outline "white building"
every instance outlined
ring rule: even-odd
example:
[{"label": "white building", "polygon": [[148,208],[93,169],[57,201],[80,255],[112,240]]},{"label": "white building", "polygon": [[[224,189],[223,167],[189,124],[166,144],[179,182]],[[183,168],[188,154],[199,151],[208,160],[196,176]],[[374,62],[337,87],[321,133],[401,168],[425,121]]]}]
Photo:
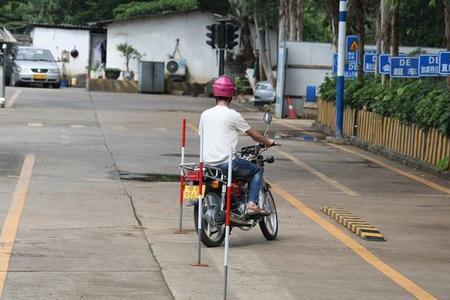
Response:
[{"label": "white building", "polygon": [[[143,60],[148,61],[166,62],[174,51],[176,44],[176,40],[179,39],[179,52],[175,56],[176,60],[181,57],[186,60],[190,81],[201,83],[207,82],[218,74],[218,66],[216,62],[216,52],[211,49],[206,43],[206,35],[207,31],[206,26],[213,23],[213,14],[209,12],[195,11],[188,12],[175,12],[163,14],[119,20],[107,21],[107,67],[125,70],[125,61],[116,47],[122,43],[127,43],[137,49],[143,56]],[[136,73],[138,70],[137,61],[130,62],[130,69]]]},{"label": "white building", "polygon": [[100,51],[98,51],[96,46],[101,40],[107,38],[104,30],[93,28],[89,26],[58,25],[35,24],[37,25],[30,25],[28,29],[31,39],[31,43],[33,47],[44,48],[49,49],[52,53],[55,59],[60,62],[61,72],[69,78],[77,77],[86,75],[88,66],[95,65],[95,61],[100,61]]}]

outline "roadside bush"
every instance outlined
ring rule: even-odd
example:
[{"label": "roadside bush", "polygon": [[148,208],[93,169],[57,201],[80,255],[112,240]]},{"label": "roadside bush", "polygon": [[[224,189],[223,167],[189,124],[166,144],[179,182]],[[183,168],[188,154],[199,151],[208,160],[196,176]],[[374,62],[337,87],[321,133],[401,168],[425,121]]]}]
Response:
[{"label": "roadside bush", "polygon": [[[345,104],[355,109],[366,109],[380,115],[399,119],[407,123],[417,123],[421,128],[433,127],[450,137],[450,91],[447,89],[445,80],[440,78],[420,79],[396,80],[383,86],[378,79],[372,75],[364,78],[363,85],[356,80],[345,80],[345,93],[344,98]],[[326,78],[324,83],[319,88],[321,98],[325,101],[335,101],[336,89],[336,77]]]}]

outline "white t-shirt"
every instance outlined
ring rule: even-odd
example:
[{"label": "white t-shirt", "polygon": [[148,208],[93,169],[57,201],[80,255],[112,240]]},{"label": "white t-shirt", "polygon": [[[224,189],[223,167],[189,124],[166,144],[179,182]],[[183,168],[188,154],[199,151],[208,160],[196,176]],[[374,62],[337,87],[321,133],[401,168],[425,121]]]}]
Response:
[{"label": "white t-shirt", "polygon": [[244,133],[251,128],[241,115],[241,114],[225,106],[220,106],[218,105],[203,112],[201,115],[199,127],[199,134],[202,134],[203,129],[203,159],[206,164],[217,165],[226,162],[228,159],[230,151],[230,147],[233,147],[233,153],[234,155],[238,140],[238,135],[239,131]]}]

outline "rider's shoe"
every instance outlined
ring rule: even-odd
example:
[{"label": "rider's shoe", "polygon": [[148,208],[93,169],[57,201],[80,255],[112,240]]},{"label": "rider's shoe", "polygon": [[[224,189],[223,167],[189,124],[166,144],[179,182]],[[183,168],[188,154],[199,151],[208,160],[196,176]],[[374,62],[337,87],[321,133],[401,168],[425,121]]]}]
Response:
[{"label": "rider's shoe", "polygon": [[247,215],[266,215],[269,213],[263,209],[257,206],[255,203],[251,202],[250,202],[247,208]]}]

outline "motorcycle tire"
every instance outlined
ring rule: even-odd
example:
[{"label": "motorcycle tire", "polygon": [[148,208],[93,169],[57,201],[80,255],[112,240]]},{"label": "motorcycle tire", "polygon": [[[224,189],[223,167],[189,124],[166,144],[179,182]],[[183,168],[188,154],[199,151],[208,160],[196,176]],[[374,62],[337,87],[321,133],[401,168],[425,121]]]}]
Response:
[{"label": "motorcycle tire", "polygon": [[[203,219],[201,231],[201,242],[207,247],[217,247],[221,245],[225,237],[225,227],[223,224],[214,226],[214,224],[208,224],[208,221],[205,215],[209,209],[214,209],[220,207],[220,197],[217,193],[211,192],[206,194],[202,202],[203,210]],[[194,208],[194,218],[195,228],[198,235],[198,204],[196,204]]]},{"label": "motorcycle tire", "polygon": [[259,224],[261,230],[264,237],[268,240],[274,240],[277,238],[278,230],[278,219],[277,212],[274,199],[272,194],[269,190],[265,190],[264,193],[265,200],[264,205],[264,209],[271,212],[271,214],[263,217]]}]

